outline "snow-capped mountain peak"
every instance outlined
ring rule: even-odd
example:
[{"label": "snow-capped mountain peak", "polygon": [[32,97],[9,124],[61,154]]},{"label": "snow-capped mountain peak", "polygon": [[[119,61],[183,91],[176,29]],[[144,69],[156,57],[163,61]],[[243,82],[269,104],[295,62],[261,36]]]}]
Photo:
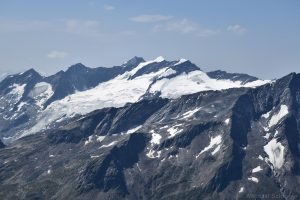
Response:
[{"label": "snow-capped mountain peak", "polygon": [[134,57],[127,61],[123,63],[122,67],[129,67],[127,66],[135,67],[139,64],[143,62],[145,62],[145,61],[142,57],[134,56]]},{"label": "snow-capped mountain peak", "polygon": [[88,70],[91,69],[85,66],[85,65],[81,63],[77,63],[77,64],[72,65],[68,68],[66,72],[70,72],[68,73],[74,72],[78,73],[79,72],[83,72]]},{"label": "snow-capped mountain peak", "polygon": [[[26,77],[29,74],[35,75],[27,77],[37,77],[31,80],[33,81],[17,82],[13,85],[24,90],[18,90],[18,101],[10,101],[11,111],[1,112],[0,113],[5,119],[5,123],[12,123],[25,115],[27,120],[22,120],[20,124],[8,125],[5,135],[15,135],[18,137],[38,132],[50,128],[59,122],[64,121],[77,115],[83,115],[98,109],[109,107],[121,107],[128,103],[133,103],[148,98],[159,97],[175,99],[181,96],[207,90],[218,90],[241,87],[255,87],[270,82],[256,79],[247,79],[247,81],[240,81],[239,77],[231,78],[232,76],[217,73],[216,77],[210,76],[204,72],[197,66],[188,60],[182,59],[175,61],[166,61],[161,55],[153,60],[145,61],[143,58],[137,57],[132,58],[123,65],[110,68],[89,68],[80,63],[73,65],[66,71],[62,71],[54,75],[47,77],[43,77],[31,70],[21,75]],[[15,82],[14,78],[8,85],[5,80],[0,83],[0,94],[2,90],[2,100],[0,100],[0,106],[6,106],[10,97],[6,96],[4,91],[8,90],[13,92],[17,89],[8,88]],[[26,131],[21,130],[26,127]],[[27,119],[31,116],[32,120]]]},{"label": "snow-capped mountain peak", "polygon": [[165,61],[165,58],[161,56],[158,56],[157,58],[152,61],[155,62],[160,62]]},{"label": "snow-capped mountain peak", "polygon": [[189,60],[183,58],[179,60],[174,66],[179,65],[188,61]]}]

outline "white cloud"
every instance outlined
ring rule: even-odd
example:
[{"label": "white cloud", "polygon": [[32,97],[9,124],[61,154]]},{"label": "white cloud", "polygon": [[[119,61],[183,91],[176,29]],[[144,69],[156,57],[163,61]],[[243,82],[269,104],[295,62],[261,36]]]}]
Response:
[{"label": "white cloud", "polygon": [[248,30],[240,25],[236,24],[237,25],[231,25],[227,27],[227,31],[237,34],[241,35],[242,34],[246,32]]},{"label": "white cloud", "polygon": [[148,23],[149,22],[154,22],[165,21],[169,20],[173,18],[173,16],[159,15],[141,15],[139,16],[138,16],[130,18],[131,21],[138,22]]},{"label": "white cloud", "polygon": [[66,57],[67,55],[67,53],[62,51],[54,51],[56,50],[52,51],[51,52],[47,54],[47,57],[51,59],[62,59]]},{"label": "white cloud", "polygon": [[110,11],[115,10],[115,7],[111,5],[106,5],[108,4],[104,5],[104,7],[103,7],[105,10]]},{"label": "white cloud", "polygon": [[216,30],[215,30],[204,28],[200,26],[196,23],[187,19],[181,19],[183,20],[171,21],[170,21],[164,24],[158,25],[155,26],[153,30],[154,30],[154,32],[162,31],[179,32],[177,33],[187,34],[192,33],[196,35],[196,36],[205,37],[217,34],[220,31]]}]

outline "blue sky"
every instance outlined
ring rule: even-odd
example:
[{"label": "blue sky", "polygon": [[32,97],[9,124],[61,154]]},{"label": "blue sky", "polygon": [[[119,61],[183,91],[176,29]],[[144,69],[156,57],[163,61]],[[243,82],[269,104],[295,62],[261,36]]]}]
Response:
[{"label": "blue sky", "polygon": [[294,71],[300,73],[300,1],[296,0],[196,0],[131,0],[127,1],[121,0],[109,1],[93,0],[89,1],[77,0],[54,0],[48,1],[28,0],[24,1],[12,0],[0,0],[0,73],[13,73],[23,71],[29,68],[34,68],[42,73],[51,74],[79,62],[91,67],[119,65],[136,55],[149,60],[161,55],[168,60],[174,60],[182,58],[189,59],[206,71],[220,69],[232,72],[242,72],[255,75],[261,78],[273,78],[280,77]]}]

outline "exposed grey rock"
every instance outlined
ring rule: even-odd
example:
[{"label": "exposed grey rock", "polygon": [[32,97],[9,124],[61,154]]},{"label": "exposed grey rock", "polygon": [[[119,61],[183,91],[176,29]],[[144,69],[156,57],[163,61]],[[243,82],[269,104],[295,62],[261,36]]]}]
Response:
[{"label": "exposed grey rock", "polygon": [[215,70],[217,71],[211,71],[206,74],[212,78],[221,80],[219,79],[229,80],[227,79],[234,81],[240,81],[245,84],[246,83],[258,80],[258,78],[253,76],[251,76],[247,74],[237,73],[229,73],[225,71],[219,70]]},{"label": "exposed grey rock", "polygon": [[[7,199],[260,199],[264,198],[291,199],[299,199],[299,167],[300,79],[300,74],[293,73],[272,83],[255,88],[242,88],[217,91],[209,91],[186,95],[174,100],[157,98],[147,99],[119,108],[107,108],[95,111],[85,116],[79,116],[58,128],[42,133],[28,136],[15,141],[0,151],[0,199]],[[264,148],[275,140],[271,154]]]}]

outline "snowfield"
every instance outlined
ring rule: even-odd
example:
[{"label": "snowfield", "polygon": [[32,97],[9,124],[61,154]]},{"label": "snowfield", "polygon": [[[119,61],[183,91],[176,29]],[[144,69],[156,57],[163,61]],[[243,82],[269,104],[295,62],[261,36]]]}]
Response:
[{"label": "snowfield", "polygon": [[239,81],[222,80],[212,79],[204,72],[199,70],[197,71],[193,71],[187,74],[185,73],[182,74],[170,79],[166,78],[158,81],[151,87],[150,92],[153,93],[160,91],[161,93],[161,97],[168,98],[172,98],[174,99],[184,95],[190,94],[202,91],[213,90],[219,90],[232,88],[245,87],[256,87],[270,82],[268,81],[259,80],[252,82],[248,83],[244,85]]}]

